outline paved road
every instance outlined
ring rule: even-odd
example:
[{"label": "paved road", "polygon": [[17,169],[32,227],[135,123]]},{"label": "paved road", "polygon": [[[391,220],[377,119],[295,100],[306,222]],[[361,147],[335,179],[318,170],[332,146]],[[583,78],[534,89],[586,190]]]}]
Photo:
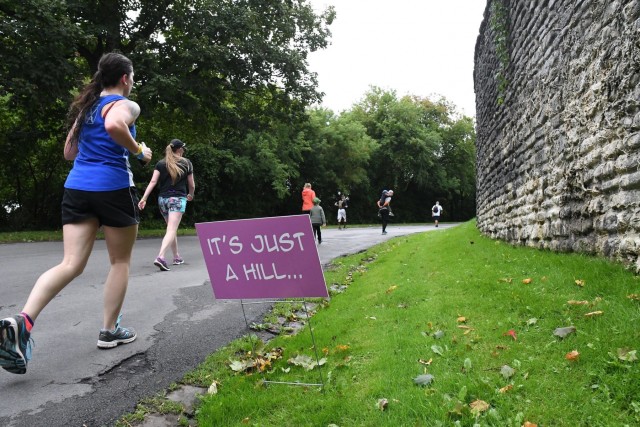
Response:
[{"label": "paved road", "polygon": [[[240,301],[214,300],[197,237],[180,237],[179,244],[187,264],[173,267],[171,272],[160,272],[152,263],[160,244],[160,239],[140,239],[135,245],[128,293],[123,310],[122,326],[133,326],[140,336],[135,342],[109,350],[100,350],[95,346],[102,321],[102,286],[108,270],[108,259],[104,242],[97,241],[92,255],[83,275],[73,282],[46,307],[37,320],[32,336],[36,342],[26,375],[13,375],[0,370],[0,425],[9,427],[94,426],[112,425],[122,414],[132,411],[141,398],[155,395],[203,361],[206,356],[247,332]],[[0,244],[0,318],[19,312],[39,274],[59,262],[62,256],[62,243]],[[381,235],[379,227],[323,230],[323,244],[317,248],[323,266],[337,257],[358,252],[385,240],[402,235],[438,229],[432,226],[391,226],[387,235]],[[270,304],[249,304],[245,309],[248,321],[260,321]],[[444,224],[439,229],[444,229],[452,225]]]}]

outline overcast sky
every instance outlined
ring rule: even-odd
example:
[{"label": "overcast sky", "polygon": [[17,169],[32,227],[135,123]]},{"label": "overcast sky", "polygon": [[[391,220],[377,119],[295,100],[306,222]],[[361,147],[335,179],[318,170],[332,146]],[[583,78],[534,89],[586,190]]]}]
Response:
[{"label": "overcast sky", "polygon": [[321,11],[331,4],[336,8],[337,17],[330,27],[332,33],[331,42],[327,49],[311,54],[309,60],[311,70],[318,73],[319,90],[325,93],[323,105],[337,113],[349,109],[362,98],[372,85],[388,90],[395,90],[399,97],[409,94],[437,100],[440,95],[456,105],[459,112],[469,116],[475,116],[475,96],[473,86],[473,62],[475,45],[487,0],[309,0],[316,10]]}]

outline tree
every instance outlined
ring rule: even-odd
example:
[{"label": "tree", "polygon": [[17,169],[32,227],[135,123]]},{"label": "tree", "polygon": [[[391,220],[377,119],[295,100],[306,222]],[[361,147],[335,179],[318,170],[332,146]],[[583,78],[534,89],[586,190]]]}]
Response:
[{"label": "tree", "polygon": [[[74,91],[94,73],[101,54],[118,50],[133,59],[138,85],[133,95],[142,108],[138,136],[160,153],[172,137],[187,135],[191,144],[215,144],[220,141],[244,141],[250,134],[270,129],[280,123],[295,124],[305,120],[305,107],[319,99],[316,89],[316,76],[307,68],[307,53],[325,47],[330,34],[328,27],[336,15],[331,7],[317,16],[306,0],[146,0],[104,1],[23,0],[19,2],[0,1],[0,85],[0,123],[8,125],[0,137],[0,143],[13,160],[2,165],[3,205],[11,204],[17,207],[1,226],[24,227],[31,224],[39,227],[59,225],[59,205],[62,183],[70,165],[62,160],[61,147],[65,135],[64,118]],[[216,159],[224,157],[224,153],[212,153]]]},{"label": "tree", "polygon": [[457,120],[444,132],[442,148],[443,153],[441,162],[444,170],[445,179],[443,181],[443,194],[450,204],[449,208],[465,219],[475,216],[475,201],[476,173],[475,162],[476,158],[474,121],[468,117],[462,117]]},{"label": "tree", "polygon": [[[364,185],[368,185],[369,175],[368,168],[370,157],[376,147],[374,141],[366,134],[366,130],[361,123],[347,113],[337,116],[330,110],[321,108],[309,109],[309,120],[307,125],[302,127],[302,157],[299,167],[299,178],[295,183],[294,202],[296,207],[299,211],[299,197],[302,186],[305,182],[311,182],[316,193],[324,202],[325,206],[332,206],[338,191],[348,194],[356,194],[358,188]],[[356,219],[359,203],[354,199],[352,219]]]},{"label": "tree", "polygon": [[392,188],[396,191],[393,204],[402,215],[402,221],[421,221],[429,218],[431,205],[438,199],[445,204],[455,199],[458,208],[465,206],[465,210],[455,209],[456,218],[471,218],[469,206],[474,206],[475,171],[473,143],[475,136],[471,119],[465,117],[457,118],[455,108],[443,98],[435,102],[425,98],[408,96],[398,99],[395,92],[372,87],[359,103],[355,105],[350,114],[362,123],[370,137],[375,140],[377,147],[372,156],[369,167],[372,192],[379,194],[380,190]]}]

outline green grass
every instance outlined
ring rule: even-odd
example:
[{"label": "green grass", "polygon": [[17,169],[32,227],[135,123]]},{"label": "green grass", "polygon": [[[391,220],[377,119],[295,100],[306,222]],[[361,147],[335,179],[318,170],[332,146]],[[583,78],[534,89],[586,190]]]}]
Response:
[{"label": "green grass", "polygon": [[[34,242],[62,241],[62,230],[39,230],[37,231],[20,231],[0,232],[0,244]],[[160,238],[164,236],[166,229],[162,227],[161,221],[156,221],[138,230],[138,238]],[[195,228],[183,227],[178,229],[178,236],[195,236],[196,232]],[[359,227],[379,227],[379,225],[363,224],[353,225]],[[96,239],[104,239],[103,233],[99,231]],[[327,228],[337,228],[335,224]]]},{"label": "green grass", "polygon": [[[28,231],[6,232],[0,232],[0,244],[13,243],[38,242],[57,241],[62,241],[62,230],[52,230],[48,231]],[[138,238],[160,238],[164,236],[166,230],[161,228],[157,228],[153,229],[139,229],[138,234]],[[196,235],[195,228],[182,228],[178,230],[178,236]],[[96,239],[103,239],[104,237],[103,233],[99,231]]]},{"label": "green grass", "polygon": [[[479,235],[473,221],[445,231],[424,233],[394,239],[361,254],[339,259],[325,275],[328,284],[349,284],[346,292],[334,296],[311,320],[318,352],[327,363],[309,371],[286,362],[297,355],[315,356],[308,328],[294,337],[280,336],[266,344],[264,352],[280,347],[284,354],[263,373],[236,373],[229,368],[230,361],[246,358],[251,347],[247,338],[233,343],[208,358],[206,362],[185,377],[184,382],[206,387],[217,380],[219,393],[205,396],[196,414],[199,426],[383,426],[522,426],[526,421],[543,426],[619,426],[640,424],[640,362],[619,359],[618,349],[640,350],[640,302],[627,296],[640,293],[640,282],[630,271],[602,259],[574,254],[559,254],[495,242]],[[319,383],[321,373],[325,387],[264,384],[262,380]],[[553,336],[555,328],[573,325],[577,331],[563,339]],[[490,409],[474,414],[469,405],[477,399],[488,403]],[[413,379],[422,374],[434,375],[432,384],[417,386]],[[500,373],[505,364],[516,371],[509,379]],[[565,355],[576,349],[580,354],[578,361],[566,360]],[[588,300],[588,306],[567,304],[569,300]],[[376,403],[383,398],[389,401],[384,412]],[[601,315],[586,317],[586,312],[603,311]],[[445,334],[439,339],[434,336],[438,330]],[[516,340],[506,333],[513,328]],[[418,362],[432,359],[430,366]]]}]

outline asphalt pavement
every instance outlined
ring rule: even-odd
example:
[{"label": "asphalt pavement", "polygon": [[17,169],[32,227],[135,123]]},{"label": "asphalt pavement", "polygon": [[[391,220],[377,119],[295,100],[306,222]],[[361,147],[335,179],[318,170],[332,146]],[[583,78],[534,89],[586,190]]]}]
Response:
[{"label": "asphalt pavement", "polygon": [[[245,322],[260,321],[270,307],[270,303],[242,305],[238,300],[215,300],[197,236],[179,237],[180,252],[186,263],[163,273],[152,264],[160,245],[160,239],[139,239],[134,248],[128,292],[123,308],[122,326],[131,326],[138,332],[138,339],[132,343],[107,350],[99,350],[96,345],[102,321],[102,290],[109,267],[105,241],[96,240],[92,255],[83,274],[66,287],[43,311],[36,321],[32,334],[35,344],[26,375],[16,375],[0,370],[0,427],[110,426],[124,414],[133,411],[137,402],[143,398],[153,396],[181,378],[205,359],[207,355],[249,332]],[[19,312],[39,275],[60,262],[62,255],[62,242],[0,244],[0,275],[0,319]],[[381,235],[380,227],[349,227],[344,230],[323,228],[323,244],[318,246],[319,259],[323,266],[338,257],[359,252],[386,240],[412,233],[447,229],[455,224],[408,226],[390,224],[387,235]]]}]

